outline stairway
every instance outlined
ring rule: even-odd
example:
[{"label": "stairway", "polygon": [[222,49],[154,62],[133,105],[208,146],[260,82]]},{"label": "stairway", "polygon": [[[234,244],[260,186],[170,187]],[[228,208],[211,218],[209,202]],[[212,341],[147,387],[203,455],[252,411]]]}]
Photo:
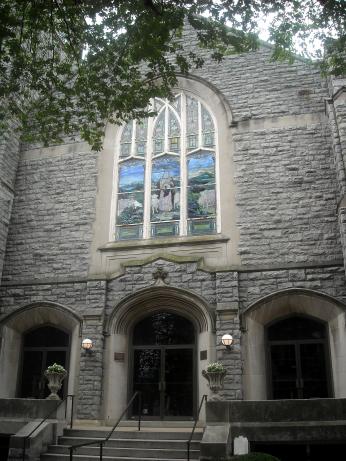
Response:
[{"label": "stairway", "polygon": [[[122,428],[114,433],[103,449],[103,461],[181,461],[187,459],[187,442],[191,433],[191,429],[157,428],[143,428],[140,432],[136,431],[131,428]],[[59,438],[57,445],[52,445],[48,446],[48,451],[41,456],[41,461],[69,461],[69,452],[68,447],[72,445],[76,445],[94,440],[101,440],[106,437],[109,431],[105,428],[96,430],[84,429],[69,429],[65,430],[63,436]],[[74,451],[73,461],[99,461],[99,444],[80,448]],[[199,460],[199,455],[200,441],[202,437],[201,431],[195,433],[191,443],[190,452],[190,461],[195,461]]]}]

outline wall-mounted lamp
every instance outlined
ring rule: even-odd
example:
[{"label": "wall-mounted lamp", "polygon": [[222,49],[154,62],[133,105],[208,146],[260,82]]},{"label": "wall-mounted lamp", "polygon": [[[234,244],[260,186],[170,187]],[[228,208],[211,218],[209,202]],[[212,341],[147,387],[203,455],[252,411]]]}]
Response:
[{"label": "wall-mounted lamp", "polygon": [[85,338],[82,342],[82,347],[85,351],[87,353],[91,354],[93,346],[93,343],[91,339]]},{"label": "wall-mounted lamp", "polygon": [[232,335],[228,334],[224,334],[222,337],[221,341],[224,346],[229,350],[230,350],[233,343],[233,339]]}]

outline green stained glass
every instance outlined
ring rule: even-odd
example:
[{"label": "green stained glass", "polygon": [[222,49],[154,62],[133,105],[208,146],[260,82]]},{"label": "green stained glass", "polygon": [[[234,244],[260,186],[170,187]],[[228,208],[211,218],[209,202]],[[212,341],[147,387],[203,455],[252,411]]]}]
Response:
[{"label": "green stained glass", "polygon": [[189,220],[188,223],[188,233],[194,235],[211,234],[216,232],[216,222],[215,218],[210,218],[212,219],[201,219]]},{"label": "green stained glass", "polygon": [[142,238],[143,232],[143,227],[140,225],[125,226],[127,225],[123,226],[117,226],[116,229],[116,239],[119,240],[123,240],[138,239]]}]

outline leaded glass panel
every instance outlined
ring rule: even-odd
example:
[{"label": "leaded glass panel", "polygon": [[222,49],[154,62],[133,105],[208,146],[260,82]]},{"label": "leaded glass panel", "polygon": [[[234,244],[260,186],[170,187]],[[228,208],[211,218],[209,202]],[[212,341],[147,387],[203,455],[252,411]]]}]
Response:
[{"label": "leaded glass panel", "polygon": [[179,220],[180,216],[180,164],[178,159],[170,155],[166,155],[153,161],[152,170],[151,204],[151,222],[164,221]]},{"label": "leaded glass panel", "polygon": [[[156,98],[152,107],[158,114],[150,124],[147,120],[138,120],[127,123],[123,129],[120,142],[120,159],[127,159],[118,163],[118,186],[116,214],[116,239],[156,238],[161,237],[187,234],[208,234],[216,232],[216,221],[217,209],[215,169],[215,127],[211,114],[201,102],[191,96],[178,94],[172,102]],[[150,179],[145,187],[150,190],[145,191],[144,179],[147,174]],[[187,142],[182,143],[182,135]],[[181,215],[185,221],[181,223]],[[181,181],[181,167],[183,172]],[[181,125],[184,120],[185,126]],[[142,156],[143,160],[137,159]]]},{"label": "leaded glass panel", "polygon": [[168,115],[169,115],[168,120],[169,142],[169,150],[172,152],[180,152],[180,124],[176,116],[172,110],[169,110]]},{"label": "leaded glass panel", "polygon": [[119,239],[128,238],[136,238],[132,236],[134,231],[137,236],[140,232],[140,228],[135,229],[128,225],[142,224],[143,220],[144,204],[144,162],[132,160],[122,163],[119,167],[118,191],[117,204],[117,209],[116,220],[117,226],[127,225],[127,228],[121,229],[117,228],[117,234]]},{"label": "leaded glass panel", "polygon": [[214,124],[210,114],[203,105],[202,108],[202,140],[203,146],[210,147],[214,146]]},{"label": "leaded glass panel", "polygon": [[214,226],[214,219],[210,220],[204,219],[210,217],[215,217],[216,213],[215,169],[215,157],[213,152],[202,151],[191,155],[187,159],[188,177],[187,206],[187,214],[189,219],[198,220],[203,219],[204,222],[190,221],[188,227],[189,233],[211,233]]},{"label": "leaded glass panel", "polygon": [[158,154],[163,152],[164,150],[165,128],[165,115],[166,111],[164,109],[159,115],[156,121],[154,129],[153,140],[153,150],[154,154]]},{"label": "leaded glass panel", "polygon": [[133,126],[133,121],[129,121],[125,126],[122,133],[121,139],[120,158],[125,158],[129,156],[130,156],[131,152],[132,134]]},{"label": "leaded glass panel", "polygon": [[148,121],[149,120],[145,119],[143,120],[137,121],[136,128],[136,155],[139,156],[143,156],[143,158],[146,154],[147,134]]}]

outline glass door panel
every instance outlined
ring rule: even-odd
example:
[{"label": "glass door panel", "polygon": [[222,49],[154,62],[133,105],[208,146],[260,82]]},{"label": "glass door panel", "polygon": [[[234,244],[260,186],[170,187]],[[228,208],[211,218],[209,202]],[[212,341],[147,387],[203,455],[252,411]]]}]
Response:
[{"label": "glass door panel", "polygon": [[271,362],[272,380],[272,399],[294,399],[299,398],[298,394],[296,349],[294,344],[282,344],[276,345],[272,344],[270,347]]},{"label": "glass door panel", "polygon": [[303,394],[303,398],[324,398],[328,397],[328,384],[326,372],[326,366],[324,344],[320,343],[306,343],[304,344],[300,344],[300,359],[301,377]]},{"label": "glass door panel", "polygon": [[46,378],[43,375],[42,365],[44,352],[38,351],[25,351],[23,355],[23,364],[22,379],[20,397],[23,398],[45,398],[44,391]]},{"label": "glass door panel", "polygon": [[[138,391],[142,391],[142,412],[143,416],[160,417],[161,409],[161,349],[154,349],[148,348],[146,349],[134,349],[134,371],[133,382],[134,392]],[[134,415],[138,414],[137,408],[132,411]]]},{"label": "glass door panel", "polygon": [[164,416],[169,417],[193,417],[193,349],[165,349],[164,385]]}]

